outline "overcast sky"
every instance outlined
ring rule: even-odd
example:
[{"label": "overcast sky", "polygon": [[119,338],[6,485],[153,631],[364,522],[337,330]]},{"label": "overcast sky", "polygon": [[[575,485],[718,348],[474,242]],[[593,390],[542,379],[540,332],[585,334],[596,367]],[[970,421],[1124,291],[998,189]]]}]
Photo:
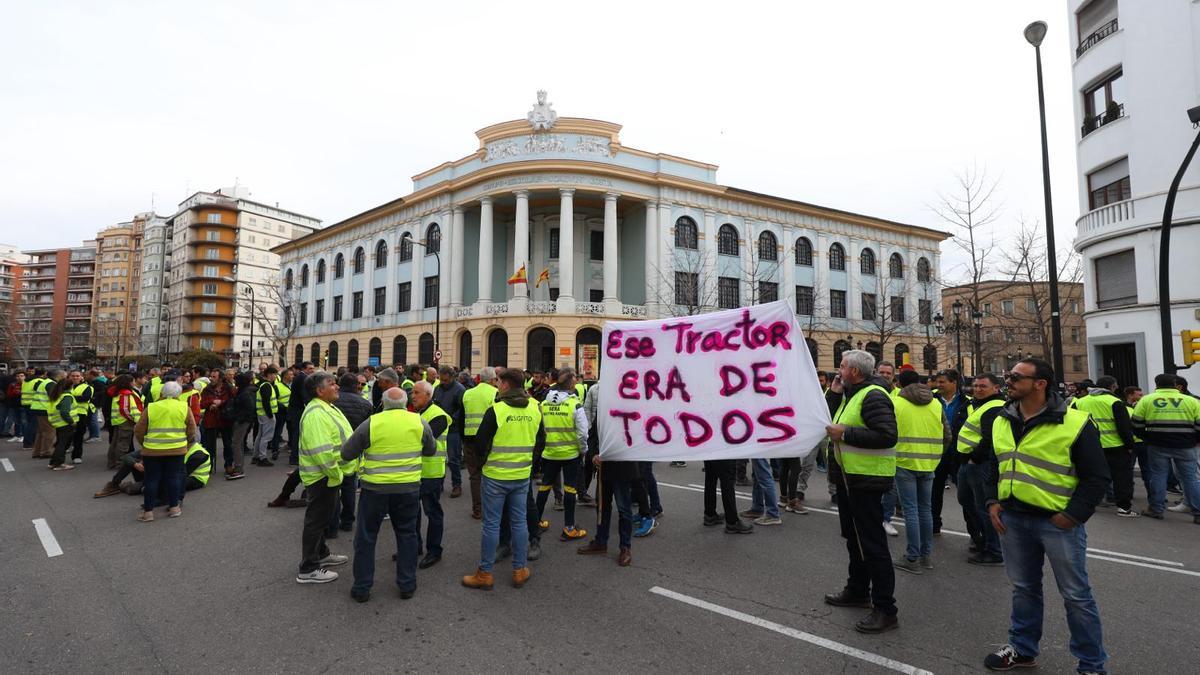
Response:
[{"label": "overcast sky", "polygon": [[[242,182],[257,199],[317,217],[329,224],[412,191],[411,175],[476,150],[476,129],[524,116],[542,87],[560,115],[617,121],[625,145],[719,164],[720,183],[929,227],[944,228],[928,207],[964,167],[979,166],[1000,180],[1004,227],[1043,216],[1034,55],[1021,30],[1035,18],[1050,23],[1044,56],[1055,211],[1060,248],[1074,237],[1078,207],[1066,3],[1041,0],[735,3],[599,2],[184,2],[111,0],[9,4],[0,37],[0,241],[29,249],[72,245],[151,206],[165,216],[190,193]],[[943,265],[948,277],[958,259],[947,241]]]}]

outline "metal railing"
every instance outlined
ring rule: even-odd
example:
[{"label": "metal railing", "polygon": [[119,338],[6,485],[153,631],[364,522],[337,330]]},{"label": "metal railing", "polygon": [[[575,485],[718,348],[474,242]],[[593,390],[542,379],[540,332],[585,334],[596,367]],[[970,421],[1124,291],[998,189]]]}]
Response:
[{"label": "metal railing", "polygon": [[1102,113],[1097,115],[1085,117],[1084,122],[1081,128],[1081,138],[1086,136],[1095,131],[1101,127],[1125,116],[1124,103],[1111,106]]},{"label": "metal railing", "polygon": [[1103,25],[1085,38],[1081,40],[1076,50],[1076,54],[1077,58],[1110,35],[1114,33],[1118,30],[1118,20],[1115,18]]}]

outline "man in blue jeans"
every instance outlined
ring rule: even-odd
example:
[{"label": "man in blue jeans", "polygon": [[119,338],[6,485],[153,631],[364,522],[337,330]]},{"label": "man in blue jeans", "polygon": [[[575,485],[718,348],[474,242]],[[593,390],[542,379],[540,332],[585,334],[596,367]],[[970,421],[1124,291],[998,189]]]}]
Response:
[{"label": "man in blue jeans", "polygon": [[983,437],[989,433],[994,419],[1003,407],[1005,399],[1001,393],[999,378],[991,373],[985,373],[976,377],[973,384],[973,398],[967,405],[968,413],[960,429],[957,440],[957,451],[961,462],[957,479],[960,505],[965,509],[971,509],[982,524],[978,538],[973,536],[967,560],[969,564],[984,566],[1003,566],[1003,557],[999,535],[989,524],[990,518],[987,509],[987,495],[984,485],[985,474],[995,460],[989,445],[982,442]]},{"label": "man in blue jeans", "polygon": [[1197,444],[1200,440],[1200,402],[1176,389],[1177,377],[1168,373],[1155,376],[1155,391],[1139,400],[1133,412],[1132,421],[1135,432],[1144,440],[1148,455],[1151,477],[1149,481],[1149,506],[1141,515],[1159,520],[1163,519],[1168,474],[1172,466],[1183,490],[1186,503],[1190,505],[1194,523],[1200,524],[1200,480],[1197,476]]},{"label": "man in blue jeans", "polygon": [[984,658],[984,666],[992,670],[1035,667],[1043,630],[1043,563],[1048,559],[1065,606],[1070,635],[1069,650],[1078,660],[1077,671],[1086,674],[1104,674],[1107,658],[1102,639],[1101,618],[1089,584],[1086,567],[1086,533],[1084,525],[1103,497],[1110,475],[1098,432],[1087,413],[1067,407],[1066,401],[1054,389],[1055,378],[1051,365],[1040,359],[1026,359],[1014,365],[1007,377],[1011,402],[1000,410],[982,440],[997,457],[996,469],[988,471],[986,480],[990,524],[1001,536],[1005,568],[1013,587],[1009,643]]},{"label": "man in blue jeans", "polygon": [[599,480],[597,500],[599,515],[595,538],[590,542],[576,550],[579,555],[606,555],[611,525],[613,501],[615,502],[618,514],[619,552],[617,562],[619,566],[629,566],[632,560],[631,549],[633,530],[632,484],[639,479],[639,462],[602,462],[598,455],[592,459],[599,472]]},{"label": "man in blue jeans", "polygon": [[752,501],[751,509],[741,512],[740,516],[750,520],[757,525],[763,526],[782,525],[779,511],[778,494],[774,481],[769,461],[765,459],[751,459],[753,474]]},{"label": "man in blue jeans", "polygon": [[893,399],[898,431],[898,440],[896,446],[896,489],[903,508],[907,543],[905,555],[897,557],[893,564],[895,568],[914,574],[923,574],[923,570],[932,569],[933,525],[931,498],[934,472],[941,460],[944,447],[949,444],[950,438],[942,405],[934,402],[934,397],[928,385],[920,383],[916,370],[905,368],[898,377],[899,392]]}]

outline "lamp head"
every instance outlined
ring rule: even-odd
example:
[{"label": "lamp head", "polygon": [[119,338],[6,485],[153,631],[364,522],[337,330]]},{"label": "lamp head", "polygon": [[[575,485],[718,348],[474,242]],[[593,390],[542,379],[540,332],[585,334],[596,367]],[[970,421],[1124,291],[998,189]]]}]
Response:
[{"label": "lamp head", "polygon": [[1024,37],[1030,44],[1036,48],[1040,46],[1043,41],[1047,31],[1047,24],[1042,21],[1035,21],[1027,26],[1024,30]]},{"label": "lamp head", "polygon": [[957,317],[961,315],[963,307],[963,303],[959,300],[956,300],[952,305],[953,314]]},{"label": "lamp head", "polygon": [[1193,125],[1200,125],[1200,106],[1190,108],[1187,112],[1189,119]]}]

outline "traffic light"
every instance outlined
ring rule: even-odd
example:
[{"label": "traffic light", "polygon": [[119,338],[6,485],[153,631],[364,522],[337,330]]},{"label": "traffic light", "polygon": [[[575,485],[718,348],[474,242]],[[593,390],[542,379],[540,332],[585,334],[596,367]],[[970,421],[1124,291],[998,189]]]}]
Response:
[{"label": "traffic light", "polygon": [[1190,366],[1196,363],[1200,363],[1200,330],[1182,330],[1181,337],[1183,352],[1184,364]]}]

